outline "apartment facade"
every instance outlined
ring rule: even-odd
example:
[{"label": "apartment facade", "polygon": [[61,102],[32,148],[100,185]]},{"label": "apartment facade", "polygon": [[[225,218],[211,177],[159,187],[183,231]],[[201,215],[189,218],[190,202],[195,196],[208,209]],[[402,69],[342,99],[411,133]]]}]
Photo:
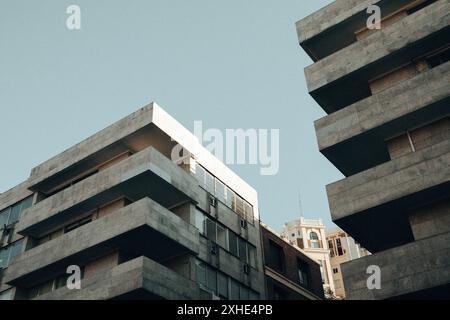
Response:
[{"label": "apartment facade", "polygon": [[330,251],[330,262],[335,291],[335,295],[337,299],[344,299],[346,298],[344,285],[342,275],[341,264],[356,259],[366,256],[370,254],[366,249],[362,247],[351,237],[344,231],[338,227],[326,229],[326,236],[328,247]]},{"label": "apartment facade", "polygon": [[[152,103],[32,169],[29,180],[0,195],[1,248],[0,299],[265,299],[265,294],[257,195],[256,191],[200,145],[198,139],[156,104]],[[81,289],[71,289],[66,285],[70,275],[67,271],[70,266],[78,268],[81,273]]]},{"label": "apartment facade", "polygon": [[[305,71],[309,93],[328,115],[315,122],[319,149],[346,177],[326,187],[333,221],[373,254],[342,264],[342,271],[347,299],[403,299],[448,298],[450,294],[450,101],[450,45],[450,2],[446,0],[383,0],[373,1],[338,0],[298,22],[297,27],[300,44],[314,62]],[[381,29],[367,29],[367,21],[371,14],[366,12],[369,5],[377,5],[381,10]],[[379,266],[380,288],[367,287],[368,266]]]},{"label": "apartment facade", "polygon": [[324,297],[320,267],[318,263],[309,257],[300,249],[290,244],[276,232],[266,225],[262,224],[261,229],[264,263],[267,298],[271,300],[322,300]]},{"label": "apartment facade", "polygon": [[335,291],[330,259],[330,252],[326,238],[325,225],[321,219],[308,219],[301,217],[302,218],[285,223],[285,224],[281,233],[282,238],[286,240],[293,245],[298,247],[320,265],[320,269],[325,297],[330,298],[334,297]]}]

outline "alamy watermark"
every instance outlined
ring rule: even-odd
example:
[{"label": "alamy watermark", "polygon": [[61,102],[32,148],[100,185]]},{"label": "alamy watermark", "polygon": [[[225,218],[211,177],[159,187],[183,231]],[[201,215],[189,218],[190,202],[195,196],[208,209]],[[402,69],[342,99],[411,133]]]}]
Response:
[{"label": "alamy watermark", "polygon": [[[280,145],[279,147],[280,129],[256,129],[252,128],[246,129],[227,129],[223,132],[222,130],[215,128],[209,128],[205,130],[202,121],[194,121],[194,134],[202,145],[218,159],[228,165],[260,165],[260,175],[275,175],[279,172]],[[177,144],[172,150],[171,159],[176,163],[188,163],[191,154],[181,146]]]}]

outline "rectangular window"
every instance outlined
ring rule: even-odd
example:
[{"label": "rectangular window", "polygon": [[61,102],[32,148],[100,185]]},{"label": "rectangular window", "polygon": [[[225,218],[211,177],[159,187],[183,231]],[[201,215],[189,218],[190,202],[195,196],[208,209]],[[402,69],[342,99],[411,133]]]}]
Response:
[{"label": "rectangular window", "polygon": [[196,268],[197,282],[205,287],[206,287],[207,283],[206,270],[206,266],[203,262],[197,261],[196,262]]},{"label": "rectangular window", "polygon": [[250,245],[247,246],[248,259],[248,263],[254,268],[256,268],[256,248]]},{"label": "rectangular window", "polygon": [[239,294],[239,283],[232,279],[230,279],[230,299],[233,300],[239,300],[240,295]]},{"label": "rectangular window", "polygon": [[1,292],[0,293],[0,301],[5,300],[12,300],[13,289],[12,288]]},{"label": "rectangular window", "polygon": [[242,286],[240,286],[239,295],[239,299],[242,300],[249,300],[249,291],[246,287]]},{"label": "rectangular window", "polygon": [[9,207],[0,212],[0,229],[1,229],[6,225],[8,224],[8,221],[11,208]]},{"label": "rectangular window", "polygon": [[205,216],[202,212],[197,209],[195,213],[195,225],[199,232],[204,235],[205,233]]},{"label": "rectangular window", "polygon": [[205,178],[206,172],[204,168],[197,164],[196,167],[196,171],[195,176],[198,182],[201,187],[205,188]]},{"label": "rectangular window", "polygon": [[253,215],[253,207],[249,203],[244,200],[244,210],[246,219],[250,221],[253,221],[254,216]]},{"label": "rectangular window", "polygon": [[218,295],[223,298],[227,299],[228,297],[228,277],[221,273],[218,273]]},{"label": "rectangular window", "polygon": [[1,249],[0,250],[0,268],[5,268],[9,266],[14,258],[21,253],[22,250],[23,240],[19,240]]},{"label": "rectangular window", "polygon": [[82,226],[91,222],[92,220],[92,216],[88,216],[88,217],[81,219],[71,224],[67,225],[64,229],[64,233],[67,233],[76,229]]},{"label": "rectangular window", "polygon": [[300,260],[297,261],[298,268],[298,272],[299,282],[301,286],[308,287],[309,285],[309,265],[306,263]]},{"label": "rectangular window", "polygon": [[219,225],[217,225],[217,243],[222,247],[227,250],[228,250],[228,241],[227,236],[228,230],[223,227]]},{"label": "rectangular window", "polygon": [[268,266],[272,268],[277,271],[283,271],[284,257],[283,248],[274,242],[270,240],[269,241]]},{"label": "rectangular window", "polygon": [[235,194],[231,189],[227,188],[226,193],[226,204],[230,209],[234,210],[234,207],[233,207],[235,200]]},{"label": "rectangular window", "polygon": [[337,252],[339,256],[342,256],[344,254],[343,251],[340,238],[337,238],[336,241]]},{"label": "rectangular window", "polygon": [[211,240],[211,241],[216,242],[216,223],[212,220],[208,218],[206,218],[206,237]]},{"label": "rectangular window", "polygon": [[217,294],[217,271],[209,267],[207,267],[207,288],[211,290],[213,292]]},{"label": "rectangular window", "polygon": [[237,214],[243,218],[245,218],[244,205],[244,201],[240,196],[236,195],[235,198],[235,210]]},{"label": "rectangular window", "polygon": [[212,175],[208,172],[206,172],[206,185],[205,187],[208,192],[213,195],[215,195],[215,179],[213,175]]},{"label": "rectangular window", "polygon": [[238,239],[237,235],[232,232],[229,232],[229,249],[230,253],[234,255],[234,256],[238,256]]},{"label": "rectangular window", "polygon": [[244,240],[239,238],[239,257],[242,261],[247,262],[247,244]]},{"label": "rectangular window", "polygon": [[217,199],[223,203],[226,203],[226,188],[224,184],[220,181],[216,179],[216,197],[219,198]]}]

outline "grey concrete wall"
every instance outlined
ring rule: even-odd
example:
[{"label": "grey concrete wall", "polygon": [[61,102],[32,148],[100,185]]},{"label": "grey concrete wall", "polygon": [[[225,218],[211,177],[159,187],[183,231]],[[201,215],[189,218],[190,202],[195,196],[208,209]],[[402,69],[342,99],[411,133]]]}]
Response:
[{"label": "grey concrete wall", "polygon": [[409,80],[398,83],[392,87],[315,121],[315,125],[319,148],[322,150],[347,140],[356,139],[360,135],[383,125],[442,100],[450,96],[450,61],[442,65],[421,74]]},{"label": "grey concrete wall", "polygon": [[5,282],[14,282],[14,280],[48,266],[70,256],[88,249],[93,248],[107,241],[120,236],[130,231],[142,226],[148,226],[194,253],[199,253],[199,234],[197,229],[155,202],[148,198],[144,198],[117,211],[85,225],[73,231],[52,240],[32,249],[22,253],[6,271],[4,279]]},{"label": "grey concrete wall", "polygon": [[377,206],[432,187],[450,181],[450,141],[448,140],[432,146],[396,159],[355,175],[331,184],[327,186],[327,191],[332,218],[336,220]]},{"label": "grey concrete wall", "polygon": [[387,56],[393,52],[397,51],[412,43],[420,40],[449,26],[450,16],[450,3],[446,0],[441,0],[405,18],[398,22],[386,27],[371,35],[313,64],[305,69],[305,72],[309,93],[330,84],[343,77]]},{"label": "grey concrete wall", "polygon": [[102,300],[115,298],[132,291],[142,289],[165,299],[177,300],[194,299],[200,299],[200,288],[196,283],[157,263],[145,257],[139,257],[87,279],[82,280],[80,290],[70,290],[65,287],[39,297],[37,299],[46,300]]},{"label": "grey concrete wall", "polygon": [[[450,283],[450,233],[446,233],[437,236],[414,242],[398,247],[348,262],[341,265],[347,299],[353,300],[358,299],[362,300],[369,299],[386,299],[409,293]],[[381,289],[368,290],[367,286],[367,280],[369,276],[366,271],[370,265],[379,266],[381,271]]]},{"label": "grey concrete wall", "polygon": [[410,214],[409,219],[412,231],[414,235],[415,240],[425,239],[425,238],[444,233],[450,232],[450,200],[448,199],[441,202],[418,209],[414,211]]},{"label": "grey concrete wall", "polygon": [[139,130],[152,122],[152,113],[153,102],[146,106],[117,122],[111,125],[79,143],[32,169],[30,179],[30,184],[35,184],[45,179],[82,160],[88,156]]},{"label": "grey concrete wall", "polygon": [[194,177],[184,171],[152,147],[148,148],[135,154],[129,158],[106,169],[52,196],[41,201],[23,212],[23,215],[18,227],[19,232],[45,220],[53,216],[58,215],[67,210],[97,195],[134,178],[143,172],[150,171],[154,173],[164,180],[168,182],[192,199],[198,198],[198,184]]}]

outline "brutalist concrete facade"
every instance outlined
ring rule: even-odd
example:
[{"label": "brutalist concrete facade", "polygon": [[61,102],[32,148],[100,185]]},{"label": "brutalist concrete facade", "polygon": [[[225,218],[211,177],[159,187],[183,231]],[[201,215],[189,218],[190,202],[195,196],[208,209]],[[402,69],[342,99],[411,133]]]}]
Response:
[{"label": "brutalist concrete facade", "polygon": [[[326,187],[333,221],[374,254],[341,265],[348,299],[407,299],[450,298],[450,40],[450,2],[446,0],[390,0],[368,1],[338,0],[296,23],[300,44],[315,62],[304,70],[309,92],[328,115],[315,122],[319,149],[346,177]],[[381,29],[368,29],[367,21],[371,14],[367,10],[372,3],[381,9]],[[381,287],[368,289],[368,266],[379,266]]]},{"label": "brutalist concrete facade", "polygon": [[[265,292],[257,196],[257,192],[201,146],[197,138],[157,105],[152,103],[34,168],[28,180],[13,189],[0,194],[0,230],[1,242],[0,299],[265,299]],[[70,289],[67,284],[69,266],[78,266],[81,272],[81,288]]]}]

